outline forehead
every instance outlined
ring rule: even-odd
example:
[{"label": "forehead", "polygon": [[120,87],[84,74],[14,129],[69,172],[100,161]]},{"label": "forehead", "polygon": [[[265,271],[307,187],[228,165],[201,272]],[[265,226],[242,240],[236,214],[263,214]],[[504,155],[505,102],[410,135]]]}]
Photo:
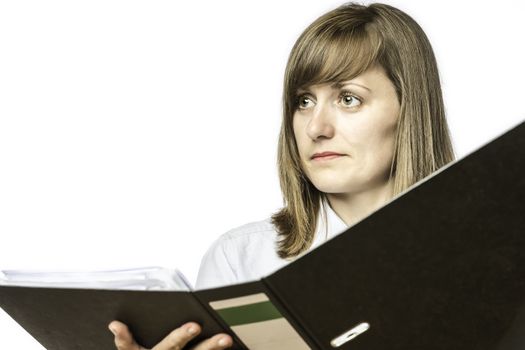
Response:
[{"label": "forehead", "polygon": [[313,35],[299,43],[292,61],[290,72],[291,83],[289,87],[293,90],[321,84],[338,83],[355,79],[378,62],[381,49],[381,40],[363,26],[348,32],[335,32],[323,35]]}]

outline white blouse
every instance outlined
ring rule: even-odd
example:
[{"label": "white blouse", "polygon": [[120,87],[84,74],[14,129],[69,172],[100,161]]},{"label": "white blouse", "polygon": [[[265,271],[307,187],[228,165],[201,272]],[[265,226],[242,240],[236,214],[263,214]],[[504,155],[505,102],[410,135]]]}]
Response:
[{"label": "white blouse", "polygon": [[[265,220],[247,224],[229,231],[218,238],[211,246],[202,259],[196,283],[196,289],[203,289],[257,280],[272,273],[290,262],[279,257],[276,252],[277,243],[279,238],[270,218]],[[318,218],[318,223],[313,244],[308,251],[310,251],[339,233],[345,231],[348,227],[344,222],[331,208],[325,201],[322,205]],[[323,205],[326,210],[326,219],[324,215]]]}]

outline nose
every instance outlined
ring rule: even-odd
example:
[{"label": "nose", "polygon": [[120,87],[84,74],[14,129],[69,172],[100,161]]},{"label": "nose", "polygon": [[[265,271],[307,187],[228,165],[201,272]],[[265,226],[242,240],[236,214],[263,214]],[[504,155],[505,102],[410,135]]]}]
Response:
[{"label": "nose", "polygon": [[330,105],[325,103],[318,103],[313,110],[312,114],[307,126],[307,134],[311,140],[316,141],[320,139],[326,138],[328,139],[334,136],[335,129],[333,123],[333,113],[332,109]]}]

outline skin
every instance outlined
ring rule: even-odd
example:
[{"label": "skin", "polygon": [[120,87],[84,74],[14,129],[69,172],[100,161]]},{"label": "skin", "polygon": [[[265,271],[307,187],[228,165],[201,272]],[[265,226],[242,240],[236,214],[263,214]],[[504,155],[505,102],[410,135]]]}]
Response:
[{"label": "skin", "polygon": [[[298,91],[297,107],[293,117],[293,127],[303,169],[310,180],[318,190],[327,194],[330,205],[346,224],[350,226],[380,207],[390,198],[392,191],[392,182],[388,179],[394,151],[395,135],[400,108],[394,86],[381,66],[376,65],[355,78],[338,84],[326,84],[314,85]],[[312,158],[313,154],[327,151],[335,152],[342,155],[333,157]]]},{"label": "skin", "polygon": [[[184,348],[189,341],[195,337],[201,332],[201,328],[197,323],[189,322],[174,330],[169,334],[160,342],[150,350],[180,350]],[[146,348],[136,343],[128,328],[124,323],[117,321],[112,321],[108,327],[115,337],[114,340],[117,350],[146,350]],[[226,334],[218,334],[201,342],[191,349],[194,350],[211,350],[226,349],[232,345],[232,340],[230,336]]]},{"label": "skin", "polygon": [[[342,82],[341,87],[331,84],[313,85],[307,89],[298,91],[298,105],[293,117],[294,132],[303,168],[307,176],[317,189],[327,194],[329,202],[336,213],[350,226],[382,205],[391,197],[391,183],[388,177],[394,150],[394,140],[399,112],[399,105],[394,87],[381,66],[375,66],[352,80]],[[174,330],[151,350],[179,350],[202,331],[198,323],[190,322]],[[114,321],[108,326],[115,336],[115,345],[118,350],[146,350],[136,342],[126,325],[118,321]],[[226,334],[218,334],[194,346],[193,350],[206,350],[225,349],[232,345],[232,338]],[[313,154],[327,151],[336,152],[341,155],[325,158],[312,158]]]}]

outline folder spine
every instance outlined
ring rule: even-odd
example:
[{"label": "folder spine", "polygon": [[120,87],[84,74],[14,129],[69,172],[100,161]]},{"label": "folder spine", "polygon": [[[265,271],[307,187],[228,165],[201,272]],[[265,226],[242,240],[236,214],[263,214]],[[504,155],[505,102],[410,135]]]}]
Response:
[{"label": "folder spine", "polygon": [[192,292],[191,293],[192,295],[198,302],[208,313],[222,328],[222,329],[232,337],[234,341],[234,344],[238,344],[242,350],[249,350],[247,347],[234,332],[231,331],[229,326],[221,319],[215,310],[208,306],[200,299],[196,293]]}]

